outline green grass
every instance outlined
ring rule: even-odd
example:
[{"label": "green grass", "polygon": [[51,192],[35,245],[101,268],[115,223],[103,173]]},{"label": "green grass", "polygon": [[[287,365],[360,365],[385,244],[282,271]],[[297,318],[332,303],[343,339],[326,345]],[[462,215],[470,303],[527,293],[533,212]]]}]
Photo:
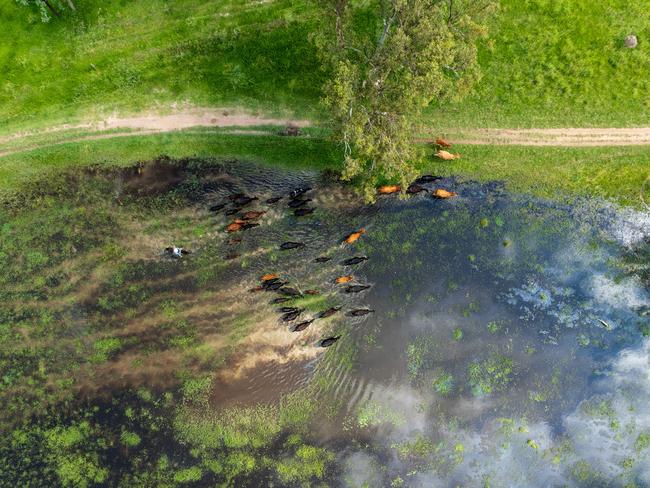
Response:
[{"label": "green grass", "polygon": [[[306,0],[253,3],[242,0],[164,0],[105,2],[90,0],[79,2],[79,13],[45,24],[11,0],[0,0],[3,29],[0,35],[0,68],[4,74],[0,90],[1,133],[89,118],[115,110],[130,112],[185,103],[216,106],[243,106],[255,110],[319,118],[319,89],[324,77],[308,35],[314,26]],[[645,20],[650,9],[650,0],[593,2],[586,0],[501,0],[501,11],[491,20],[491,38],[479,50],[484,77],[475,94],[465,101],[429,109],[425,118],[428,125],[440,128],[494,126],[625,126],[648,125],[650,62],[650,31]],[[623,40],[628,33],[636,33],[641,41],[635,50],[624,49]]]},{"label": "green grass", "polygon": [[[0,68],[4,74],[0,89],[0,134],[100,117],[115,111],[126,113],[188,105],[242,107],[255,112],[310,117],[318,123],[322,116],[318,101],[323,76],[308,35],[314,26],[306,0],[280,0],[260,4],[237,0],[164,0],[107,2],[88,0],[82,3],[78,13],[46,24],[11,0],[0,0],[0,11],[4,29],[0,33]],[[584,0],[501,0],[501,11],[491,20],[491,37],[479,50],[484,77],[473,95],[464,101],[431,108],[425,112],[425,124],[429,129],[492,126],[611,126],[648,125],[650,62],[650,28],[643,24],[650,0],[630,4],[621,0],[595,3]],[[61,133],[42,134],[3,143],[3,150],[19,150],[48,145],[53,146],[0,158],[0,189],[10,189],[47,169],[99,163],[123,165],[165,154],[180,157],[191,155],[247,158],[285,166],[321,168],[337,166],[340,157],[330,143],[318,139],[298,140],[218,134],[214,129],[163,135],[70,143],[70,138],[93,135],[82,128]],[[430,162],[428,170],[474,178],[507,180],[513,189],[548,196],[563,194],[595,195],[615,199],[624,204],[638,205],[650,157],[644,148],[548,148],[469,146],[459,147],[464,159],[450,163]],[[638,49],[624,49],[622,39],[632,31],[640,37]]]},{"label": "green grass", "polygon": [[[611,0],[596,2],[589,0],[501,0],[501,9],[490,26],[491,38],[480,50],[480,61],[484,76],[474,95],[460,103],[439,107],[427,113],[428,119],[443,127],[516,127],[625,126],[648,125],[650,65],[650,28],[647,22],[650,1]],[[632,32],[638,36],[640,45],[635,49],[624,48],[624,38]]]},{"label": "green grass", "polygon": [[87,118],[116,109],[123,111],[137,111],[187,101],[196,105],[241,106],[277,113],[286,111],[315,114],[321,80],[315,53],[308,40],[308,10],[305,3],[282,0],[266,3],[255,3],[239,0],[162,0],[106,2],[95,0],[80,1],[78,13],[46,24],[11,0],[0,0],[0,9],[3,28],[0,34],[0,69],[3,75],[0,91],[1,132],[10,132],[20,128],[41,126]]},{"label": "green grass", "polygon": [[[12,192],[33,178],[68,167],[93,165],[126,166],[136,161],[150,160],[161,155],[176,157],[190,156],[246,159],[288,168],[324,170],[339,168],[340,156],[336,146],[316,133],[309,138],[282,138],[278,136],[228,134],[212,130],[184,131],[162,134],[65,143],[0,158],[0,193]],[[444,162],[428,155],[421,167],[422,171],[445,175],[455,175],[483,181],[503,179],[512,190],[554,199],[562,199],[573,196],[596,196],[614,200],[621,204],[642,207],[641,194],[650,169],[650,151],[641,146],[602,148],[569,148],[466,145],[456,147],[463,157],[452,162]],[[645,201],[650,201],[649,189],[645,190]]]},{"label": "green grass", "polygon": [[504,180],[511,189],[553,199],[575,196],[596,196],[614,200],[624,205],[644,207],[641,195],[643,191],[645,202],[650,203],[650,188],[644,189],[644,184],[650,176],[650,151],[642,146],[599,148],[531,147],[506,146],[456,146],[455,149],[463,155],[462,159],[449,162],[433,160],[425,168],[442,175],[458,175],[482,181],[495,180]]}]

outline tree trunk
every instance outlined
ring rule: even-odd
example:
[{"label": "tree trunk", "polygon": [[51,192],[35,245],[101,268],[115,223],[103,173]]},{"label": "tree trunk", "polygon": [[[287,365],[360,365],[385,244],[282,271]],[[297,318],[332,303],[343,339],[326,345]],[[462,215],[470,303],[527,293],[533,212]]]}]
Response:
[{"label": "tree trunk", "polygon": [[71,10],[76,11],[76,8],[74,3],[73,0],[67,0],[67,2]]},{"label": "tree trunk", "polygon": [[53,6],[50,2],[49,0],[42,0],[43,2],[53,14],[54,16],[59,17],[60,17],[60,15],[59,13]]},{"label": "tree trunk", "polygon": [[335,9],[336,25],[335,27],[337,38],[338,47],[341,49],[345,49],[345,38],[343,28],[343,17],[345,13],[347,6],[347,0],[340,0],[336,2]]}]

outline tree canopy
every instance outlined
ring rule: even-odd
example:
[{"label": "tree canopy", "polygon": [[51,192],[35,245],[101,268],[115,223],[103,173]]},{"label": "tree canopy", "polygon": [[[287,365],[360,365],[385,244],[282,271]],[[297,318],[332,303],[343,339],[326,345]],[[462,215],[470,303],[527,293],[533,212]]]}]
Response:
[{"label": "tree canopy", "polygon": [[497,6],[494,0],[314,0],[318,14],[318,29],[314,38],[331,76],[324,88],[324,102],[330,111],[334,136],[342,145],[345,157],[344,179],[360,178],[367,200],[373,200],[376,186],[382,179],[399,182],[404,189],[415,176],[415,162],[418,156],[416,146],[412,143],[419,112],[434,100],[457,99],[467,94],[480,75],[477,59],[477,40],[487,34],[484,22]]}]

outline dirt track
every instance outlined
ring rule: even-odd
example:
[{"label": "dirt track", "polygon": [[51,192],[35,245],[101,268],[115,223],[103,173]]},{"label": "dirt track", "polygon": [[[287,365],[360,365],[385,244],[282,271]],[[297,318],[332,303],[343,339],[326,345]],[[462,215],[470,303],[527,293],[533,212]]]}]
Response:
[{"label": "dirt track", "polygon": [[[0,137],[0,157],[38,148],[72,142],[161,133],[198,127],[250,127],[268,125],[285,126],[290,124],[300,127],[311,126],[310,120],[290,120],[230,112],[224,109],[210,108],[198,108],[167,114],[152,114],[129,117],[109,117],[102,121],[56,126],[42,130],[27,132],[22,132]],[[456,144],[579,147],[646,145],[650,145],[650,126],[639,128],[565,128],[543,129],[472,129],[439,131]],[[29,138],[60,133],[62,137],[60,141],[43,144],[29,144]],[[76,137],[65,137],[65,131],[80,130],[97,133]],[[20,142],[21,139],[26,140],[25,145],[3,148],[3,144]]]},{"label": "dirt track", "polygon": [[650,127],[642,127],[638,128],[564,128],[542,129],[472,129],[464,131],[462,135],[453,139],[457,144],[483,144],[538,146],[556,146],[573,147],[608,146],[650,145]]}]

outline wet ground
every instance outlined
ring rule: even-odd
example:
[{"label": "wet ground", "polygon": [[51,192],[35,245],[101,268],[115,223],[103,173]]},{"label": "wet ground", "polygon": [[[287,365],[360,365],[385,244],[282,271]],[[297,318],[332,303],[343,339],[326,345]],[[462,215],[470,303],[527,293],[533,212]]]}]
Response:
[{"label": "wet ground", "polygon": [[[230,348],[222,362],[208,369],[210,392],[198,415],[280,403],[292,393],[306,392],[319,406],[300,433],[313,444],[333,454],[325,469],[310,480],[335,486],[650,486],[650,338],[650,303],[647,256],[650,245],[650,215],[595,201],[549,202],[508,193],[500,184],[480,184],[441,178],[423,185],[429,190],[403,200],[394,195],[380,196],[375,206],[364,205],[352,191],[333,178],[309,172],[291,172],[235,161],[215,166],[196,161],[188,167],[165,162],[117,172],[112,178],[115,204],[128,206],[180,188],[183,198],[156,217],[156,223],[181,216],[195,232],[190,235],[169,231],[164,241],[148,229],[128,251],[131,262],[141,264],[137,280],[147,283],[147,307],[133,304],[120,335],[147,337],[149,355],[130,371],[140,348],[124,349],[99,371],[122,388],[155,382],[162,391],[173,383],[174,368],[188,361],[168,348],[151,355],[170,326],[157,327],[178,313],[195,327],[192,338],[215,351]],[[295,485],[295,479],[251,470],[228,482],[236,486]],[[250,211],[265,212],[249,221],[259,226],[227,233],[226,226]],[[286,290],[257,290],[264,274],[276,274]],[[178,260],[165,255],[164,247],[181,244],[192,252]],[[264,452],[277,458],[288,457],[287,444],[275,443]],[[309,188],[300,198],[312,199],[299,206],[289,206],[291,190]],[[429,193],[438,187],[458,193],[457,197],[436,200]],[[231,346],[222,344],[234,324],[244,324]],[[296,319],[284,321],[279,307],[298,308]],[[346,235],[364,228],[356,243],[344,243]],[[196,485],[213,484],[219,475],[205,475]],[[342,263],[353,256],[369,258],[352,266]],[[313,214],[295,216],[295,208],[314,208]],[[330,348],[321,347],[323,339],[341,336]],[[341,306],[331,317],[319,318],[320,312]],[[280,249],[286,241],[305,245],[294,249]],[[294,331],[295,325],[314,319],[302,331]],[[351,277],[347,283],[335,283],[342,276]]]}]

